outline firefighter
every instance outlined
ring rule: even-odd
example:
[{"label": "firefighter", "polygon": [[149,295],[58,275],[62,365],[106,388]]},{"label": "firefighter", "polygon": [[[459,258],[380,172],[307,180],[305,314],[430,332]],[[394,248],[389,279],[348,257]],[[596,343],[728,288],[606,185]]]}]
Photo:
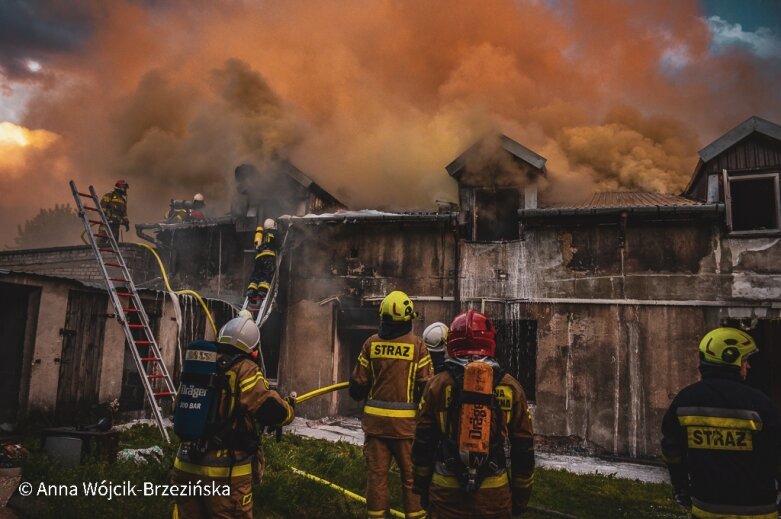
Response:
[{"label": "firefighter", "polygon": [[[414,468],[414,491],[419,494],[432,519],[451,518],[508,518],[525,510],[531,494],[535,464],[532,422],[524,392],[519,382],[501,369],[495,359],[495,329],[491,318],[472,310],[455,317],[449,329],[445,369],[434,377],[425,388],[421,401],[412,453]],[[484,435],[485,446],[482,456],[472,457],[468,448],[460,443],[462,424],[479,425],[477,437]],[[491,383],[486,383],[488,377],[482,378],[483,386],[482,393],[467,385],[466,374],[478,365],[489,371]],[[486,419],[462,421],[462,407],[469,404]],[[509,444],[509,465],[506,448]],[[467,436],[474,432],[469,428]]]},{"label": "firefighter", "polygon": [[412,333],[412,319],[417,316],[411,300],[403,291],[392,291],[381,302],[379,311],[380,321],[378,333],[371,336],[364,343],[349,382],[349,394],[356,401],[365,401],[361,425],[365,434],[364,452],[368,471],[366,498],[367,502],[367,514],[370,519],[385,518],[389,508],[388,472],[390,468],[391,458],[395,459],[400,471],[403,499],[406,519],[426,517],[418,497],[412,493],[412,467],[410,457],[419,397],[422,387],[431,376],[432,361],[420,338]]},{"label": "firefighter", "polygon": [[218,333],[219,360],[228,359],[225,372],[230,388],[219,406],[219,415],[223,424],[211,425],[204,429],[223,431],[202,441],[182,443],[175,458],[172,479],[177,484],[205,484],[230,485],[230,496],[193,496],[176,498],[173,519],[242,518],[253,518],[252,483],[259,483],[263,472],[264,457],[257,434],[265,426],[284,426],[294,418],[293,398],[283,399],[276,391],[269,389],[269,384],[251,356],[257,351],[260,335],[253,319],[245,314],[231,320]]},{"label": "firefighter", "polygon": [[130,185],[124,180],[117,180],[114,189],[102,196],[100,203],[105,215],[114,238],[119,242],[120,236],[120,226],[124,226],[126,232],[129,232],[129,220],[127,216],[127,192]]},{"label": "firefighter", "polygon": [[777,518],[777,482],[781,480],[781,412],[769,397],[760,391],[744,384],[750,366],[748,357],[759,349],[752,337],[742,330],[721,326],[707,333],[699,343],[699,351],[701,380],[685,388],[675,397],[662,422],[662,452],[669,471],[675,501],[690,510],[694,518],[715,518],[719,517],[765,519]]},{"label": "firefighter", "polygon": [[448,331],[448,327],[443,323],[439,322],[435,322],[428,326],[423,332],[422,339],[432,359],[434,374],[441,372],[444,367]]},{"label": "firefighter", "polygon": [[168,212],[166,213],[165,220],[166,223],[179,223],[205,219],[202,209],[205,205],[204,197],[201,193],[197,193],[191,202],[184,200],[171,200]]},{"label": "firefighter", "polygon": [[253,271],[250,277],[250,281],[246,293],[250,307],[257,311],[262,301],[266,296],[269,290],[276,268],[277,245],[276,234],[276,224],[273,219],[269,218],[264,221],[263,226],[257,226],[254,242],[256,249],[256,253]]}]

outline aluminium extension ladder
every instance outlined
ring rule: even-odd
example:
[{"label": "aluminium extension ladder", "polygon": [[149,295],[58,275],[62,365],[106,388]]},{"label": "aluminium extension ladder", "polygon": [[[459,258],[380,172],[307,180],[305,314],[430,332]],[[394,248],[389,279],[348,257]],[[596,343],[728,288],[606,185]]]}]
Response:
[{"label": "aluminium extension ladder", "polygon": [[[100,272],[104,280],[118,320],[124,331],[127,343],[139,374],[155,420],[166,442],[170,442],[169,434],[164,426],[160,400],[168,398],[175,399],[176,391],[149,324],[149,320],[120,250],[93,186],[89,185],[89,193],[79,192],[74,182],[70,180],[70,186],[76,205],[78,214],[84,226],[89,243],[94,251]],[[88,206],[82,203],[82,198],[88,199],[94,205]],[[91,219],[87,211],[95,213],[99,219]],[[97,234],[93,232],[92,225],[99,225]],[[153,383],[158,389],[153,388]]]}]

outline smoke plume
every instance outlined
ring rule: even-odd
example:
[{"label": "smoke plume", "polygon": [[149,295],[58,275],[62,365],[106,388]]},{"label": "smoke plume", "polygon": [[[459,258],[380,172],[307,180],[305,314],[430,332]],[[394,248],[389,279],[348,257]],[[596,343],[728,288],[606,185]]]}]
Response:
[{"label": "smoke plume", "polygon": [[159,220],[170,200],[203,192],[212,215],[228,211],[235,167],[243,163],[265,165],[286,158],[351,208],[433,209],[435,199],[457,201],[456,185],[443,168],[484,134],[503,133],[548,159],[550,199],[564,199],[602,189],[680,192],[697,164],[697,150],[753,114],[781,123],[780,57],[753,54],[744,47],[711,52],[712,34],[697,0],[548,2],[539,0],[455,0],[448,2],[371,2],[324,0],[277,2],[245,2],[94,0],[71,2],[65,16],[59,2],[41,0],[10,3],[5,17],[0,7],[0,81],[5,96],[22,87],[33,92],[20,126],[54,136],[44,146],[14,146],[0,163],[0,215],[8,228],[0,232],[0,243],[10,243],[15,226],[44,208],[68,201],[68,178],[107,191],[118,177],[128,180],[131,222]]}]

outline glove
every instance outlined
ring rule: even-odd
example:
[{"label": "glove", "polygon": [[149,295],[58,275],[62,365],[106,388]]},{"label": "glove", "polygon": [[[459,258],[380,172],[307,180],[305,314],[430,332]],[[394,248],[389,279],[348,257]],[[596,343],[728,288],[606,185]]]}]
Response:
[{"label": "glove", "polygon": [[284,398],[284,399],[288,404],[291,408],[295,409],[296,405],[296,396],[297,396],[295,392],[294,392],[289,395]]},{"label": "glove", "polygon": [[123,225],[124,225],[126,232],[129,232],[129,221],[125,221]]},{"label": "glove", "polygon": [[673,489],[673,498],[676,503],[685,508],[690,509],[692,505],[690,493],[689,493],[688,489],[681,489],[677,490]]}]

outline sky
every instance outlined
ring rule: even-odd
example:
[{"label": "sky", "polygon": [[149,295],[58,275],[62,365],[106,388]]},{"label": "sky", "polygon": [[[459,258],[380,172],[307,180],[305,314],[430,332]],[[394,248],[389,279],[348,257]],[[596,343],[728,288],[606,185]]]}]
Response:
[{"label": "sky", "polygon": [[212,214],[223,214],[230,204],[234,166],[248,162],[261,166],[283,157],[352,208],[434,209],[436,200],[458,201],[455,186],[443,168],[479,138],[501,132],[548,159],[545,195],[551,200],[565,200],[597,191],[637,190],[681,193],[697,162],[697,151],[753,114],[781,124],[781,2],[774,0],[456,0],[442,1],[340,0],[168,0],[0,0],[0,247],[12,244],[18,226],[43,208],[70,202],[68,179],[106,192],[119,177],[130,182],[129,210],[132,223],[156,221],[165,213],[169,200],[203,192]]}]

